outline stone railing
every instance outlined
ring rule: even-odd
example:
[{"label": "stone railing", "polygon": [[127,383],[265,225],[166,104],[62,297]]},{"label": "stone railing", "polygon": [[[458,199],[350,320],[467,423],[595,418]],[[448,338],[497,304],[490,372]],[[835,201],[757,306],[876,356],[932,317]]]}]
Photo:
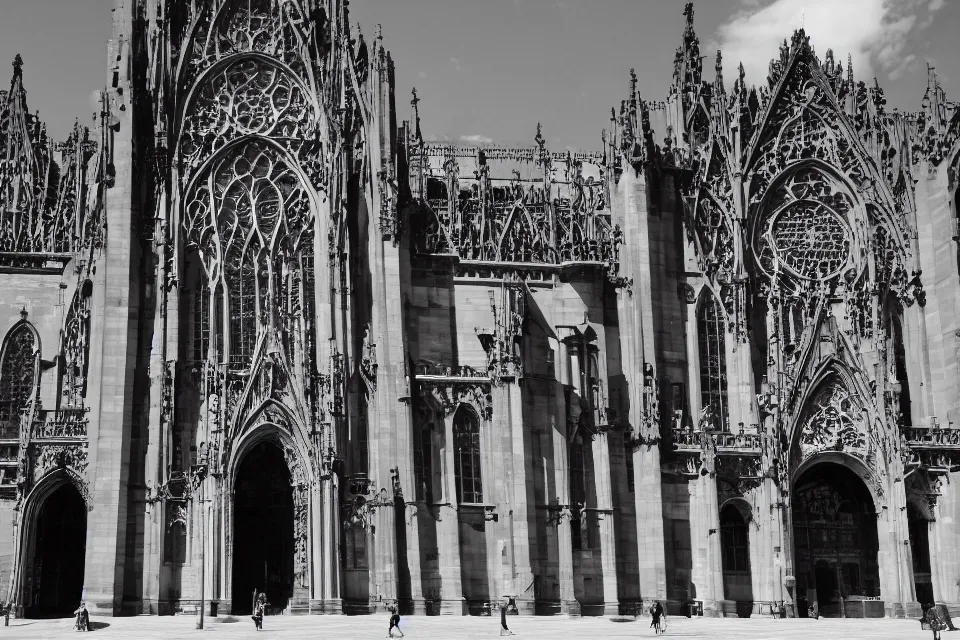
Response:
[{"label": "stone railing", "polygon": [[754,433],[716,433],[712,435],[717,449],[730,449],[739,451],[744,450],[762,451],[762,435]]},{"label": "stone railing", "polygon": [[425,360],[418,360],[414,365],[416,376],[452,377],[469,378],[488,377],[487,372],[481,372],[471,367],[467,366],[452,367]]},{"label": "stone railing", "polygon": [[691,431],[674,431],[672,435],[672,445],[675,450],[688,451],[699,451],[702,449],[700,433]]},{"label": "stone railing", "polygon": [[927,428],[923,427],[902,427],[901,430],[909,446],[914,447],[956,447],[960,448],[960,429]]},{"label": "stone railing", "polygon": [[[729,451],[754,451],[758,452],[762,450],[763,435],[755,433],[743,433],[715,432],[710,435],[718,452]],[[698,451],[702,449],[702,433],[693,431],[674,431],[672,437],[672,443],[675,450]]]},{"label": "stone railing", "polygon": [[87,437],[88,420],[86,415],[87,410],[83,408],[74,409],[46,410],[39,410],[32,424],[31,435],[32,439],[79,439]]}]

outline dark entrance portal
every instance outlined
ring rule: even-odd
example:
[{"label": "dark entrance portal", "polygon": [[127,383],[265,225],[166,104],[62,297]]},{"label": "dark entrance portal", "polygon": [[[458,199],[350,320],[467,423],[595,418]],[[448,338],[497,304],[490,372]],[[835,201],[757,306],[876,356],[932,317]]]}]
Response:
[{"label": "dark entrance portal", "polygon": [[34,555],[32,562],[32,597],[27,609],[27,616],[48,618],[69,617],[79,605],[82,595],[84,575],[87,510],[84,501],[77,489],[71,483],[65,483],[47,498],[41,508],[37,522]]},{"label": "dark entrance portal", "polygon": [[818,601],[821,614],[830,618],[848,615],[863,616],[864,606],[862,600],[879,597],[879,581],[877,517],[871,496],[861,479],[846,467],[832,463],[823,463],[811,468],[797,481],[793,494],[793,525],[796,549],[797,597],[805,597],[809,602]]},{"label": "dark entrance portal", "polygon": [[234,490],[234,534],[232,578],[232,613],[251,614],[254,590],[265,592],[269,610],[284,610],[293,594],[294,576],[294,562],[293,499],[289,473],[282,451],[274,444],[265,442],[258,445],[246,455],[239,467]]}]

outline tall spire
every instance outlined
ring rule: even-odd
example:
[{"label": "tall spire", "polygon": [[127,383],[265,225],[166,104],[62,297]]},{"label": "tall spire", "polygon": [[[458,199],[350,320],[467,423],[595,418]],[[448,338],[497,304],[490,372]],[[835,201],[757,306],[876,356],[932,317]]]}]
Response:
[{"label": "tall spire", "polygon": [[715,69],[715,80],[714,87],[716,95],[721,95],[725,93],[723,78],[722,57],[722,50],[718,49],[716,54]]},{"label": "tall spire", "polygon": [[686,68],[686,77],[683,79],[689,84],[699,85],[702,73],[702,59],[700,55],[700,41],[696,34],[694,27],[694,8],[692,2],[688,2],[685,6],[684,12],[685,20],[685,27],[682,47],[684,60]]},{"label": "tall spire", "polygon": [[33,250],[31,235],[34,231],[34,222],[31,216],[33,206],[36,159],[33,149],[33,135],[23,82],[23,60],[18,53],[13,62],[13,73],[6,105],[0,105],[0,110],[5,112],[0,133],[0,181],[4,186],[0,191],[0,212],[14,212],[11,224],[15,237],[11,246],[6,246],[6,250]]}]

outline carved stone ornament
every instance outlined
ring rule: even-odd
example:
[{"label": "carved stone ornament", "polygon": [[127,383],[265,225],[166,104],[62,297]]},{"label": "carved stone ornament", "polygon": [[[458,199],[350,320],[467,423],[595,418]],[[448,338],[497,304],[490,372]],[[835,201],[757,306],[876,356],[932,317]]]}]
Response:
[{"label": "carved stone ornament", "polygon": [[845,388],[835,383],[830,383],[817,392],[805,410],[799,438],[801,452],[804,458],[822,451],[847,451],[865,459],[867,444],[863,410]]},{"label": "carved stone ornament", "polygon": [[493,416],[493,409],[491,391],[491,383],[487,381],[465,379],[461,381],[439,381],[418,379],[423,404],[439,406],[447,417],[453,414],[461,403],[470,404],[484,420],[491,420]]}]

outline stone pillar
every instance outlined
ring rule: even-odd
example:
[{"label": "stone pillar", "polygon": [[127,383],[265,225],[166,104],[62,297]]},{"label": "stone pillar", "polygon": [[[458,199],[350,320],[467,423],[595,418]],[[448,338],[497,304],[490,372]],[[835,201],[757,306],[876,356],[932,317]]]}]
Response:
[{"label": "stone pillar", "polygon": [[635,491],[634,495],[641,597],[646,603],[653,599],[666,600],[666,572],[664,538],[664,524],[661,483],[660,441],[661,437],[658,415],[650,403],[658,400],[655,386],[651,391],[654,396],[647,398],[644,392],[645,367],[650,365],[653,384],[658,380],[657,369],[659,365],[652,308],[651,253],[646,182],[643,172],[639,172],[624,158],[624,169],[614,199],[617,212],[617,222],[623,229],[626,250],[620,253],[622,275],[633,280],[633,290],[618,289],[617,304],[621,341],[621,367],[628,386],[627,419],[639,448],[633,454]]},{"label": "stone pillar", "polygon": [[[420,570],[419,529],[418,518],[412,515],[415,498],[413,423],[410,382],[408,377],[404,306],[410,283],[409,252],[383,215],[398,219],[396,198],[384,199],[392,192],[386,177],[392,169],[392,121],[396,111],[392,96],[391,71],[387,66],[378,40],[371,70],[371,86],[376,87],[379,95],[367,117],[371,182],[365,185],[366,254],[369,260],[371,344],[367,345],[376,357],[376,379],[371,401],[377,408],[370,415],[371,447],[377,450],[377,463],[370,466],[377,479],[396,498],[400,520],[396,522],[393,516],[377,513],[381,524],[390,524],[393,540],[389,543],[385,540],[386,530],[378,528],[378,571],[382,580],[393,583],[391,598],[404,598],[404,609],[424,612],[424,603]],[[397,549],[398,541],[406,547]]]},{"label": "stone pillar", "polygon": [[633,453],[635,518],[636,518],[640,593],[644,602],[655,600],[666,601],[667,597],[665,563],[664,559],[665,549],[661,479],[660,452],[657,446],[641,444]]},{"label": "stone pillar", "polygon": [[342,613],[342,600],[340,592],[340,566],[339,543],[340,522],[337,496],[336,475],[332,475],[321,479],[317,509],[319,525],[314,531],[314,536],[319,544],[315,544],[315,549],[319,545],[319,572],[314,574],[317,585],[314,589],[314,598],[319,599],[319,612],[327,614]]},{"label": "stone pillar", "polygon": [[690,496],[690,526],[691,546],[693,555],[692,562],[691,579],[693,586],[691,598],[703,602],[704,615],[714,617],[722,615],[719,601],[723,599],[722,586],[722,571],[720,551],[720,538],[716,480],[711,474],[707,473],[689,482]]},{"label": "stone pillar", "polygon": [[503,460],[503,471],[502,480],[498,481],[498,490],[502,491],[495,501],[498,506],[499,521],[497,525],[499,544],[495,560],[501,568],[498,589],[492,592],[491,596],[515,597],[518,609],[523,613],[534,613],[533,577],[529,539],[529,526],[530,508],[527,490],[527,470],[533,468],[533,462],[524,431],[522,393],[519,384],[512,382],[494,390],[494,407],[503,408],[504,420],[495,422],[494,430],[502,433],[501,446],[504,450],[494,460]]},{"label": "stone pillar", "polygon": [[449,414],[444,421],[444,434],[441,461],[441,484],[442,498],[438,513],[437,542],[439,557],[439,569],[441,585],[441,595],[440,614],[445,615],[463,615],[463,594],[461,572],[459,530],[459,521],[454,471],[455,467],[453,428],[453,415]]},{"label": "stone pillar", "polygon": [[92,311],[88,403],[90,413],[88,474],[90,479],[93,508],[88,514],[83,598],[92,615],[115,615],[121,612],[127,528],[128,487],[134,372],[137,356],[137,291],[133,281],[137,263],[134,221],[139,218],[133,199],[132,135],[129,44],[134,6],[127,0],[118,0],[114,15],[114,39],[108,48],[110,64],[113,70],[108,93],[112,113],[119,122],[113,133],[113,159],[115,163],[115,185],[107,190],[105,208],[107,218],[105,256],[95,275]]},{"label": "stone pillar", "polygon": [[567,413],[564,386],[569,381],[569,364],[566,344],[559,340],[556,358],[558,381],[554,387],[555,424],[551,432],[554,464],[553,471],[559,509],[556,536],[557,543],[560,610],[562,614],[580,615],[580,606],[575,597],[572,540],[570,517],[570,499],[568,469]]},{"label": "stone pillar", "polygon": [[614,530],[614,517],[612,495],[609,442],[607,433],[595,435],[591,444],[593,456],[596,497],[596,509],[600,533],[604,615],[616,615],[620,612],[617,588],[616,545],[616,538]]},{"label": "stone pillar", "polygon": [[774,566],[774,547],[783,546],[778,536],[779,532],[779,510],[773,508],[778,490],[772,478],[766,478],[758,488],[754,490],[752,503],[754,507],[753,522],[749,528],[750,557],[754,602],[769,602],[781,599],[776,592],[776,582],[779,578],[778,573],[778,567]]},{"label": "stone pillar", "polygon": [[957,582],[957,577],[960,573],[960,537],[958,527],[960,520],[960,505],[957,487],[956,475],[947,482],[945,478],[939,485],[940,495],[932,511],[935,521],[930,524],[930,536],[931,578],[935,601],[939,604],[950,604],[951,613],[955,615],[960,613],[960,586]]}]

